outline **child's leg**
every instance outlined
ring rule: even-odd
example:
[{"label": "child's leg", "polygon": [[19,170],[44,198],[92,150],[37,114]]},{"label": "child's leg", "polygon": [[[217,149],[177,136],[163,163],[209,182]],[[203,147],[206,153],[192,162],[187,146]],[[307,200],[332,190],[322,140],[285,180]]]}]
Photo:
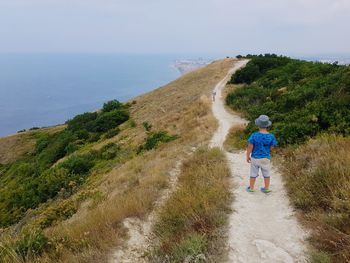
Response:
[{"label": "child's leg", "polygon": [[253,190],[255,185],[256,179],[257,178],[251,177],[250,178],[250,189]]},{"label": "child's leg", "polygon": [[251,190],[254,190],[254,186],[255,186],[256,179],[258,176],[259,171],[259,167],[256,163],[256,160],[253,158],[251,158],[251,162],[250,175],[249,186]]},{"label": "child's leg", "polygon": [[270,185],[270,177],[264,177],[264,181],[265,187],[263,188],[268,189],[269,189]]},{"label": "child's leg", "polygon": [[261,168],[264,179],[265,189],[268,190],[270,186],[270,171],[271,167],[270,164],[270,160],[265,158],[260,161],[262,161]]}]

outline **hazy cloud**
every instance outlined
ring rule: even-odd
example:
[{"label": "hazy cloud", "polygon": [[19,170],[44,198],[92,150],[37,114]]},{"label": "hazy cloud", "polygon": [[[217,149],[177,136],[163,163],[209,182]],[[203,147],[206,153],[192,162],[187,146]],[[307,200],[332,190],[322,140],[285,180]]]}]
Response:
[{"label": "hazy cloud", "polygon": [[323,53],[327,52],[340,53],[350,52],[350,15],[350,0],[179,0],[175,1],[163,0],[37,0],[0,0],[0,52],[130,52],[146,53],[155,52],[188,53],[192,52],[215,53],[277,52],[288,53]]}]

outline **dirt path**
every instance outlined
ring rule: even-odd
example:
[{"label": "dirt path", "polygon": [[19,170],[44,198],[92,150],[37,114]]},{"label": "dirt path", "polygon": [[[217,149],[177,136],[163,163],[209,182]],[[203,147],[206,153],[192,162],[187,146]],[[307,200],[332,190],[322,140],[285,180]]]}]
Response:
[{"label": "dirt path", "polygon": [[[245,191],[248,182],[249,166],[245,160],[245,152],[230,153],[226,152],[227,157],[230,163],[233,179],[233,183],[234,187],[233,192],[235,199],[232,205],[233,212],[229,220],[229,249],[228,262],[241,263],[264,263],[270,262],[279,263],[306,262],[306,258],[305,253],[306,249],[304,240],[307,236],[306,232],[299,226],[294,214],[293,210],[289,203],[280,175],[274,167],[271,174],[271,185],[272,193],[266,195],[260,192],[257,192],[252,194]],[[247,61],[240,61],[235,64],[226,77],[215,87],[216,95],[216,99],[212,107],[214,115],[219,120],[219,127],[212,139],[210,146],[222,148],[226,136],[233,125],[245,123],[247,122],[238,116],[230,114],[225,110],[223,101],[221,97],[221,93],[231,75],[239,68],[245,65]],[[257,179],[257,187],[262,186],[262,180]]]}]

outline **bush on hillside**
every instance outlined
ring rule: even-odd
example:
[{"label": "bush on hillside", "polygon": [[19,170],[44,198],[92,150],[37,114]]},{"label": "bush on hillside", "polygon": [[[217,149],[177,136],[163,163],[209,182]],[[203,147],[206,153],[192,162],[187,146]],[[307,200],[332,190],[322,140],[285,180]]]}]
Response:
[{"label": "bush on hillside", "polygon": [[105,133],[104,137],[107,139],[108,139],[112,138],[120,133],[120,128],[118,127],[115,128],[110,130]]},{"label": "bush on hillside", "polygon": [[93,143],[99,141],[101,137],[101,134],[99,133],[91,133],[87,141],[87,143]]},{"label": "bush on hillside", "polygon": [[87,132],[94,133],[94,132],[101,133],[105,132],[116,127],[129,119],[129,113],[124,109],[117,109],[109,110],[113,107],[108,106],[107,109],[110,111],[104,111],[100,113],[95,112],[93,113],[85,113],[77,116],[67,122],[68,126],[68,130],[72,131],[79,134],[81,136],[87,137]]},{"label": "bush on hillside", "polygon": [[88,131],[92,131],[94,127],[95,120],[97,119],[98,115],[98,113],[96,112],[87,112],[76,116],[72,119],[67,121],[66,123],[68,126],[68,130],[77,131],[85,130]]},{"label": "bush on hillside", "polygon": [[[246,116],[251,122],[247,128],[248,134],[256,130],[254,123],[255,118],[262,114],[268,115],[273,121],[272,131],[277,135],[281,145],[301,143],[321,132],[326,132],[350,135],[350,67],[301,61],[283,57],[270,56],[253,56],[247,66],[236,73],[232,78],[232,82],[242,82],[235,79],[239,78],[249,84],[234,91],[227,96],[226,103],[234,109],[244,112]],[[259,67],[259,74],[254,79],[254,83],[249,79],[251,67]],[[246,73],[249,77],[245,78]]]},{"label": "bush on hillside", "polygon": [[261,76],[261,74],[258,66],[251,63],[250,65],[249,62],[246,66],[245,70],[239,70],[234,76],[230,83],[235,84],[242,83],[246,83],[250,84],[251,83],[255,80]]},{"label": "bush on hillside", "polygon": [[249,84],[256,80],[269,70],[275,68],[283,66],[287,64],[290,60],[288,57],[278,56],[274,54],[264,54],[266,55],[252,56],[246,56],[253,59],[247,63],[246,67],[239,70],[233,75],[230,81],[231,84],[245,83]]},{"label": "bush on hillside", "polygon": [[158,131],[160,132],[155,132],[148,135],[142,148],[146,150],[150,150],[156,148],[160,143],[173,141],[174,140],[179,137],[175,136],[177,135],[171,135],[167,133],[169,132],[163,131]]},{"label": "bush on hillside", "polygon": [[115,158],[120,151],[121,147],[118,145],[114,143],[108,143],[108,144],[102,147],[100,151],[100,158],[104,160],[110,160]]},{"label": "bush on hillside", "polygon": [[82,130],[78,130],[75,132],[75,136],[76,135],[78,139],[83,140],[88,140],[90,137],[90,135],[88,131],[83,129]]},{"label": "bush on hillside", "polygon": [[66,161],[61,164],[61,167],[67,169],[69,173],[79,175],[87,174],[94,165],[94,154],[88,153],[90,154],[79,155],[75,155],[71,157],[69,157]]},{"label": "bush on hillside", "polygon": [[111,129],[115,128],[129,119],[129,113],[125,110],[114,110],[112,111],[100,114],[96,120],[93,127],[93,131],[98,132],[105,132]]},{"label": "bush on hillside", "polygon": [[[37,161],[39,162],[41,169],[44,169],[49,167],[67,154],[67,146],[72,142],[76,140],[76,139],[75,135],[71,132],[67,130],[64,131],[53,135],[48,137],[47,142],[45,142],[45,146],[46,145],[37,156]],[[39,147],[43,148],[43,146]]]},{"label": "bush on hillside", "polygon": [[114,110],[119,110],[124,108],[124,105],[118,101],[116,100],[112,100],[110,101],[109,101],[105,103],[104,104],[102,110],[104,112],[110,112]]}]

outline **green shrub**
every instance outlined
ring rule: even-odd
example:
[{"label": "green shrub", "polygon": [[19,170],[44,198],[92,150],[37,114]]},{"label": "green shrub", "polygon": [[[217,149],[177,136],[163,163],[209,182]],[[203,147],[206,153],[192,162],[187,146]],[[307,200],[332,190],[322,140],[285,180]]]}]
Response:
[{"label": "green shrub", "polygon": [[229,94],[226,98],[226,103],[230,105],[234,102],[234,106],[236,110],[246,110],[248,104],[249,105],[254,105],[261,104],[265,102],[266,102],[266,98],[268,95],[268,91],[256,86],[251,86],[249,87],[239,88],[234,92]]},{"label": "green shrub", "polygon": [[119,127],[117,127],[115,128],[110,130],[105,133],[104,137],[107,139],[112,138],[119,134],[120,132],[120,131]]},{"label": "green shrub", "polygon": [[287,64],[290,60],[288,57],[278,56],[274,54],[265,54],[264,56],[260,55],[261,56],[254,56],[251,61],[249,61],[245,67],[237,71],[231,78],[230,83],[236,84],[239,83],[245,83],[249,84],[261,77],[265,73],[269,70],[275,68],[283,66]]},{"label": "green shrub", "polygon": [[61,164],[61,166],[69,171],[69,173],[80,175],[85,174],[87,174],[94,165],[94,155],[90,153],[88,154],[80,155],[76,155],[69,157],[66,161]]},{"label": "green shrub", "polygon": [[123,109],[121,110],[115,110],[108,112],[100,114],[96,120],[94,124],[93,130],[96,132],[105,132],[111,129],[115,128],[129,119],[129,115],[127,111]]},{"label": "green shrub", "polygon": [[45,133],[38,133],[34,136],[36,136],[36,143],[35,150],[35,154],[39,154],[41,152],[47,147],[50,142],[50,138],[51,138],[49,134]]},{"label": "green shrub", "polygon": [[76,135],[78,139],[84,140],[88,140],[90,137],[90,135],[88,131],[83,129],[76,131],[75,134]]},{"label": "green shrub", "polygon": [[89,143],[91,143],[99,141],[101,137],[101,134],[97,133],[92,133],[87,141]]},{"label": "green shrub", "polygon": [[249,84],[251,83],[259,77],[261,76],[261,74],[257,65],[247,63],[246,67],[248,67],[244,70],[240,70],[233,76],[235,76],[231,81],[230,83],[244,83],[244,82]]},{"label": "green shrub", "polygon": [[110,143],[102,147],[100,151],[100,155],[101,159],[107,160],[114,159],[117,155],[121,148],[120,147],[120,146],[114,143]]},{"label": "green shrub", "polygon": [[104,104],[101,113],[95,112],[91,113],[89,112],[75,116],[75,117],[67,122],[67,129],[72,131],[76,133],[77,137],[81,139],[88,139],[88,132],[97,133],[102,133],[114,128],[118,126],[129,119],[129,114],[126,108],[123,104],[115,100],[108,102]]},{"label": "green shrub", "polygon": [[[36,184],[37,189],[35,193],[28,199],[33,203],[35,202],[32,200],[38,200],[36,204],[33,208],[39,204],[46,201],[51,198],[55,197],[62,188],[65,188],[72,179],[72,177],[67,170],[59,167],[55,167],[45,171],[35,180],[32,182]],[[28,190],[21,194],[24,195],[28,192]]]},{"label": "green shrub", "polygon": [[158,132],[152,133],[147,137],[142,149],[149,150],[156,148],[160,143],[165,142],[169,142],[174,140],[179,137],[175,136],[177,135],[171,135],[167,133],[169,132],[164,131],[160,131]]},{"label": "green shrub", "polygon": [[79,149],[79,144],[75,143],[70,143],[70,145],[69,143],[65,149],[65,152],[68,154],[70,154],[74,152]]},{"label": "green shrub", "polygon": [[83,130],[92,131],[94,127],[95,120],[97,119],[98,115],[98,113],[96,112],[87,112],[76,116],[72,119],[67,121],[66,123],[68,126],[68,130],[77,131]]},{"label": "green shrub", "polygon": [[123,109],[123,104],[121,103],[117,100],[113,100],[109,101],[105,103],[104,104],[102,110],[104,112],[111,112],[111,111]]},{"label": "green shrub", "polygon": [[41,169],[43,169],[47,168],[63,157],[67,154],[67,146],[72,142],[76,140],[76,139],[75,135],[70,131],[66,130],[62,132],[49,137],[47,145],[40,153],[37,157],[38,161],[40,164]]},{"label": "green shrub", "polygon": [[15,243],[15,250],[18,255],[20,255],[23,260],[25,260],[32,257],[41,255],[49,246],[48,238],[44,235],[42,231],[37,230],[24,234],[22,238]]}]

